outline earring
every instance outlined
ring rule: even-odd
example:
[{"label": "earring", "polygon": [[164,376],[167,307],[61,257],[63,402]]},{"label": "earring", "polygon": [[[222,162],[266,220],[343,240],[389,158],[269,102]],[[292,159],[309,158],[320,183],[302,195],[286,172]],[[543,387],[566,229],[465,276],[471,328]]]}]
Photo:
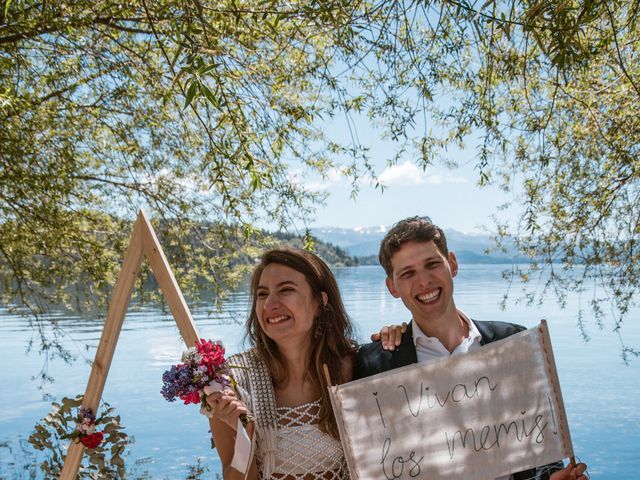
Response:
[{"label": "earring", "polygon": [[318,316],[316,319],[316,326],[314,334],[314,339],[316,339],[320,337],[322,329],[322,323],[321,316]]},{"label": "earring", "polygon": [[326,323],[326,319],[330,312],[331,308],[329,304],[323,304],[322,308],[317,317],[316,318],[316,327],[314,337],[316,340],[321,335]]}]

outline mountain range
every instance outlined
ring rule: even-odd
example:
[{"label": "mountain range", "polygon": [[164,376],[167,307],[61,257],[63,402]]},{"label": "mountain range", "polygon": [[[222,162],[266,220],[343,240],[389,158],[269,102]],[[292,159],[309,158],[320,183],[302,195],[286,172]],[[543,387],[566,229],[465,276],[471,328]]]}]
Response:
[{"label": "mountain range", "polygon": [[[333,227],[319,227],[311,228],[311,234],[321,241],[335,245],[347,251],[349,255],[356,257],[363,263],[377,263],[378,250],[382,239],[390,227],[380,226],[347,228]],[[445,229],[449,250],[454,252],[459,260],[470,263],[512,263],[527,262],[526,257],[516,255],[515,251],[506,253],[487,253],[495,244],[489,235],[479,234],[466,234],[453,229]]]}]

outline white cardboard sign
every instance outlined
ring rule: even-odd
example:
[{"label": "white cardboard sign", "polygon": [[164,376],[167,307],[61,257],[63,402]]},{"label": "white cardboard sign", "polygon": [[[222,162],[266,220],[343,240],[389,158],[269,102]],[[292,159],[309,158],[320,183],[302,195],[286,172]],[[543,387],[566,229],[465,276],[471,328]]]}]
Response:
[{"label": "white cardboard sign", "polygon": [[352,479],[436,479],[441,478],[490,479],[574,456],[546,323],[542,321],[540,325],[469,353],[420,364],[415,364],[338,386],[330,386],[330,393]]}]

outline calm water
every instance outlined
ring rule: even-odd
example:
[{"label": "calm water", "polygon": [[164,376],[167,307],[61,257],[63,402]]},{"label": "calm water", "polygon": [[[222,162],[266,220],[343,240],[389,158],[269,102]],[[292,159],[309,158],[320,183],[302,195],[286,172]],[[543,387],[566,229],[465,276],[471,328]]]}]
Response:
[{"label": "calm water", "polygon": [[[499,311],[498,304],[507,287],[500,275],[502,266],[462,265],[456,281],[457,306],[476,319],[509,321],[533,327],[542,317],[548,320],[576,456],[589,463],[592,478],[613,479],[637,479],[640,465],[640,359],[632,360],[631,366],[624,366],[620,356],[620,342],[617,335],[591,327],[591,342],[583,342],[576,326],[579,297],[570,297],[566,310],[560,310],[552,300],[537,308],[511,304],[506,311]],[[188,465],[194,465],[200,458],[209,469],[208,479],[221,469],[215,453],[209,449],[208,423],[193,406],[166,403],[159,393],[162,372],[178,360],[183,347],[172,317],[154,308],[128,314],[126,318],[106,385],[103,398],[116,408],[129,434],[136,438],[129,457],[130,464],[138,460],[137,472],[155,478],[186,478]],[[0,478],[11,478],[15,471],[9,464],[20,460],[19,441],[28,437],[34,424],[48,413],[51,402],[42,400],[37,383],[30,380],[42,369],[42,358],[35,353],[25,354],[26,345],[31,335],[24,320],[0,310],[0,365]],[[348,311],[357,326],[360,340],[364,340],[382,325],[409,320],[401,301],[392,298],[386,291],[382,270],[378,266],[335,269]],[[64,342],[79,358],[72,366],[55,361],[48,370],[57,380],[46,389],[56,399],[84,392],[90,369],[84,360],[93,358],[96,349],[85,350],[85,344],[96,346],[101,334],[103,319],[62,316],[58,319],[68,336]],[[230,298],[223,314],[212,314],[205,304],[193,308],[194,319],[202,337],[223,340],[229,354],[243,349],[241,325],[248,303],[246,293],[238,292]],[[628,317],[624,334],[625,343],[640,347],[640,311],[634,310]]]}]

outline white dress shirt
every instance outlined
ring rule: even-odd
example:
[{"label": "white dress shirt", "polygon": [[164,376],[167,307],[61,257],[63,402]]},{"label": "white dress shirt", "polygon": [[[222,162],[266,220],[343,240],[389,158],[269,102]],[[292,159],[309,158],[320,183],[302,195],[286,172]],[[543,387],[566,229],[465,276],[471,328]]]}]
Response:
[{"label": "white dress shirt", "polygon": [[[429,337],[423,332],[415,321],[412,323],[413,336],[413,340],[416,350],[417,358],[418,362],[425,362],[444,357],[462,354],[481,348],[481,343],[482,336],[475,325],[463,311],[457,310],[459,317],[469,326],[469,335],[450,353],[437,337]],[[500,477],[494,480],[513,480],[512,474]]]}]

